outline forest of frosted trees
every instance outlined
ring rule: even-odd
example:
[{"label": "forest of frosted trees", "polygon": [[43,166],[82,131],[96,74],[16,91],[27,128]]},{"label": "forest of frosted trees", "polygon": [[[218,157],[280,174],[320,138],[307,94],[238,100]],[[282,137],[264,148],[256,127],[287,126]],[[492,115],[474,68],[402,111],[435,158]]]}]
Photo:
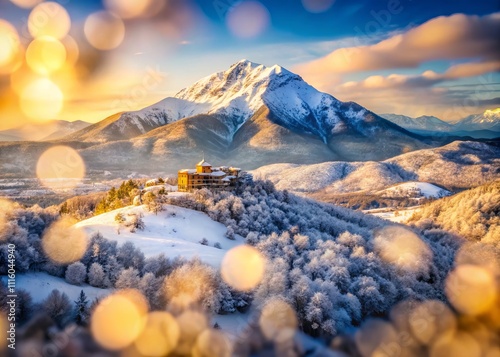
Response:
[{"label": "forest of frosted trees", "polygon": [[495,244],[500,244],[500,181],[495,181],[460,193],[456,195],[433,202],[423,207],[409,218],[407,222],[421,228],[440,228],[457,234],[471,241],[476,241],[489,242]]},{"label": "forest of frosted trees", "polygon": [[[233,240],[236,234],[245,237],[246,243],[257,248],[268,260],[265,278],[255,290],[248,293],[235,292],[222,280],[219,272],[196,259],[189,261],[179,258],[171,260],[162,255],[148,258],[131,243],[118,244],[98,234],[91,236],[85,255],[78,261],[67,265],[57,265],[43,254],[41,239],[46,228],[58,218],[57,210],[35,207],[26,209],[18,207],[7,214],[7,223],[0,233],[0,269],[6,266],[7,243],[15,243],[19,272],[42,271],[65,279],[70,284],[79,285],[85,283],[98,288],[138,288],[147,298],[151,309],[160,310],[176,302],[175,297],[181,294],[196,292],[192,302],[213,313],[231,313],[245,310],[250,306],[262,306],[277,299],[290,305],[296,313],[300,330],[309,335],[328,339],[351,330],[370,317],[387,316],[393,306],[403,300],[421,301],[430,299],[446,301],[444,289],[446,277],[453,268],[454,258],[463,241],[446,231],[436,227],[404,228],[378,218],[347,209],[298,197],[287,192],[276,190],[270,182],[257,181],[242,185],[231,192],[214,192],[204,189],[187,196],[166,199],[167,203],[201,211],[228,227],[226,237]],[[78,314],[80,303],[73,302],[72,319],[58,317],[56,307],[49,309],[53,314],[52,318],[62,324],[72,321],[83,321],[86,310]],[[20,292],[24,296],[18,312],[20,321],[25,320],[36,307],[26,292]],[[56,291],[42,304],[60,306],[60,310],[68,311],[67,297]],[[403,261],[390,250],[394,247],[404,257]]]}]

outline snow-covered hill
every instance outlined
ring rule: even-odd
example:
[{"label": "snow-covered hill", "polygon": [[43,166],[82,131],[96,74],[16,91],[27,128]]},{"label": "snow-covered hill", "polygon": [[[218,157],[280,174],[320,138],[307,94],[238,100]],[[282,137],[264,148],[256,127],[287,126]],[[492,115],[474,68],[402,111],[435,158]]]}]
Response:
[{"label": "snow-covered hill", "polygon": [[[99,215],[77,223],[76,227],[83,228],[88,235],[99,232],[107,239],[116,241],[120,244],[131,242],[143,252],[146,257],[153,256],[163,253],[168,257],[173,258],[180,256],[190,259],[196,256],[205,262],[213,266],[218,267],[226,251],[235,246],[243,243],[243,238],[237,236],[235,240],[231,240],[225,237],[226,226],[212,220],[203,213],[175,206],[165,205],[165,210],[155,214],[146,210],[144,206],[129,206]],[[145,226],[143,230],[137,230],[133,233],[123,225],[119,226],[115,219],[117,213],[122,213],[127,220],[133,215],[142,216]],[[209,245],[203,245],[199,243],[205,237]],[[216,242],[220,244],[221,248],[213,247]]]},{"label": "snow-covered hill", "polygon": [[411,181],[392,186],[376,193],[384,197],[402,197],[425,198],[439,198],[450,195],[449,191],[427,182],[419,182]]},{"label": "snow-covered hill", "polygon": [[[278,188],[304,194],[323,192],[329,194],[336,194],[349,193],[361,191],[369,193],[374,193],[400,183],[412,181],[432,183],[449,188],[466,188],[475,186],[492,179],[500,177],[500,148],[482,143],[458,141],[440,148],[421,150],[404,154],[382,162],[327,162],[311,165],[285,164],[276,164],[264,166],[252,171],[255,178],[271,180]],[[430,193],[429,188],[422,186],[423,191]],[[437,188],[431,191],[436,193]]]},{"label": "snow-covered hill", "polygon": [[[108,295],[112,289],[104,289],[93,287],[87,284],[79,285],[71,285],[62,278],[56,277],[43,272],[30,272],[16,275],[16,288],[27,290],[31,295],[34,303],[39,303],[46,299],[49,294],[55,289],[65,293],[69,297],[72,302],[76,301],[82,289],[90,302],[91,302],[96,298]],[[6,276],[1,276],[2,280],[6,281]]]}]

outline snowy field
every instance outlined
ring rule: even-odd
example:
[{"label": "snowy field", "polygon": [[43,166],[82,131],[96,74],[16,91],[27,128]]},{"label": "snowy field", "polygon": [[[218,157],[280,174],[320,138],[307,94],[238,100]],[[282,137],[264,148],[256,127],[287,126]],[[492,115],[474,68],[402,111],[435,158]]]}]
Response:
[{"label": "snowy field", "polygon": [[415,194],[415,197],[436,198],[439,198],[450,195],[450,192],[435,185],[429,183],[423,182],[410,181],[410,182],[401,183],[378,192],[378,194],[387,197],[411,197]]},{"label": "snowy field", "polygon": [[397,223],[405,223],[409,217],[413,216],[413,213],[419,210],[420,206],[415,206],[405,209],[397,209],[397,210],[385,208],[381,208],[368,210],[364,210],[363,213],[370,214],[389,221]]},{"label": "snowy field", "polygon": [[[16,275],[16,289],[22,289],[27,290],[31,294],[34,303],[42,302],[55,288],[62,292],[66,293],[71,301],[76,301],[81,291],[82,289],[91,303],[96,297],[101,297],[109,294],[112,289],[101,289],[85,284],[78,286],[69,284],[62,278],[55,277],[43,272],[31,272],[29,273]],[[7,276],[0,276],[3,281],[7,281]]]},{"label": "snowy field", "polygon": [[[165,205],[165,211],[160,212],[156,215],[146,210],[145,206],[129,206],[99,215],[77,223],[76,227],[82,228],[89,236],[94,233],[99,232],[107,239],[116,241],[120,244],[131,242],[143,252],[146,257],[153,256],[163,253],[170,258],[181,256],[188,259],[197,256],[203,261],[215,267],[219,267],[222,259],[227,250],[243,243],[243,238],[237,235],[234,241],[225,237],[226,226],[212,220],[205,213],[170,205]],[[145,226],[144,230],[137,230],[134,234],[128,228],[115,222],[115,216],[121,212],[125,218],[131,218],[133,214],[142,215]],[[199,243],[204,238],[209,241],[207,246]],[[221,249],[214,247],[214,243],[220,243]]]}]

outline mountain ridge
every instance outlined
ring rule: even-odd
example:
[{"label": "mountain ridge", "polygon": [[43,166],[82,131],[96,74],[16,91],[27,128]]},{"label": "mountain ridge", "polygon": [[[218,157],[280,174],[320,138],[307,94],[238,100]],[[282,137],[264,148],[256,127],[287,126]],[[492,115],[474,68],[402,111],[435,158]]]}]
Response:
[{"label": "mountain ridge", "polygon": [[406,129],[421,135],[432,135],[435,133],[441,133],[460,136],[468,136],[480,138],[491,138],[500,137],[500,108],[489,110],[479,114],[473,114],[459,120],[451,122],[446,122],[434,116],[422,116],[414,118],[409,116],[398,114],[380,114],[380,116]]}]

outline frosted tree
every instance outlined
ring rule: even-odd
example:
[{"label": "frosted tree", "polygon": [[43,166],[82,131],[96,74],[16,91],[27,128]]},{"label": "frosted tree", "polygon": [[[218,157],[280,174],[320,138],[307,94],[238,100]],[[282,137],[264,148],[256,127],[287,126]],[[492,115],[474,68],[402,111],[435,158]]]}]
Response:
[{"label": "frosted tree", "polygon": [[233,227],[229,226],[226,231],[225,236],[227,238],[233,240],[235,239],[235,233]]},{"label": "frosted tree", "polygon": [[108,286],[107,281],[106,283],[107,277],[101,264],[97,263],[92,263],[92,264],[89,269],[88,276],[88,280],[90,285],[96,287],[103,288]]},{"label": "frosted tree", "polygon": [[151,272],[157,277],[168,275],[172,268],[169,260],[163,252],[157,256],[153,257],[149,257],[145,260],[143,270],[143,274]]},{"label": "frosted tree", "polygon": [[117,261],[121,264],[126,268],[133,267],[140,271],[143,269],[145,259],[144,255],[141,250],[135,247],[133,243],[127,242],[118,248],[117,257]]},{"label": "frosted tree", "polygon": [[71,315],[72,309],[71,303],[68,297],[65,293],[61,293],[59,290],[55,289],[47,297],[42,304],[43,310],[46,313],[60,326],[62,326],[67,322]]},{"label": "frosted tree", "polygon": [[155,310],[159,310],[164,308],[163,303],[164,302],[161,295],[161,290],[163,282],[163,278],[161,277],[157,278],[152,272],[148,272],[141,278],[138,287],[142,292],[144,296],[148,299],[151,309]]},{"label": "frosted tree", "polygon": [[88,323],[89,315],[89,310],[88,301],[86,296],[83,290],[82,289],[78,298],[75,302],[75,322],[79,325],[85,325]]},{"label": "frosted tree", "polygon": [[80,262],[75,262],[68,266],[68,267],[65,274],[65,280],[69,283],[75,285],[81,285],[85,280],[87,275],[86,268],[84,264]]},{"label": "frosted tree", "polygon": [[138,270],[137,270],[133,268],[129,268],[121,271],[115,284],[115,288],[119,289],[136,288],[138,287],[140,279]]}]

